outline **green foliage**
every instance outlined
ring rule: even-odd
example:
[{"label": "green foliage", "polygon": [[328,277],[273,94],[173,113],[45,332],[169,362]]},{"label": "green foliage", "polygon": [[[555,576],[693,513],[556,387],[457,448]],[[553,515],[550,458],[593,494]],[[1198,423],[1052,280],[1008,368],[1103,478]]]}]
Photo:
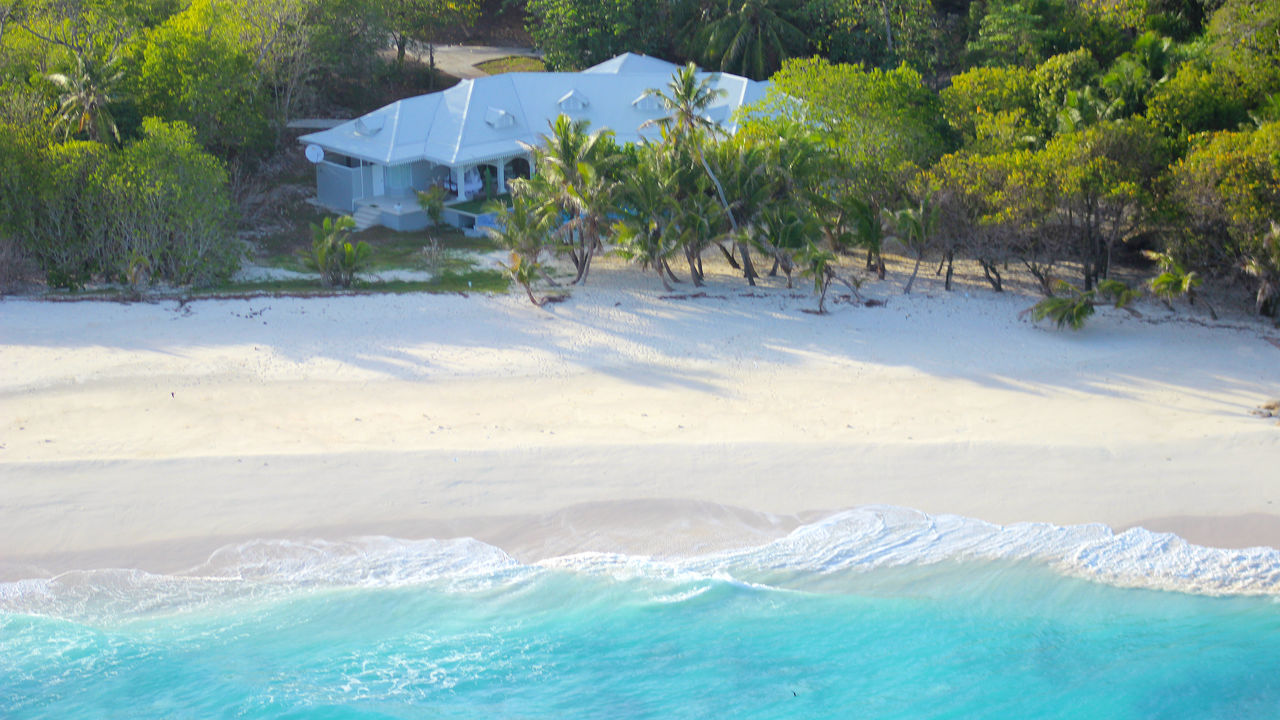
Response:
[{"label": "green foliage", "polygon": [[210,0],[194,0],[188,8],[151,31],[133,49],[128,91],[146,112],[170,121],[183,121],[195,128],[200,143],[222,155],[265,149],[272,139],[273,120],[263,88],[255,79],[254,59],[239,37],[250,30],[236,14]]},{"label": "green foliage", "polygon": [[1008,65],[1034,66],[1052,56],[1079,49],[1101,58],[1109,59],[1119,53],[1124,42],[1124,21],[1104,13],[1091,12],[1088,3],[1067,2],[1063,0],[991,0],[987,2],[975,2],[970,5],[970,23],[976,28],[967,47],[972,63],[989,66]]},{"label": "green foliage", "polygon": [[480,0],[385,0],[387,26],[390,30],[396,46],[396,64],[399,69],[403,64],[408,40],[430,42],[438,29],[453,25],[471,25],[480,13]]},{"label": "green foliage", "polygon": [[[772,81],[768,105],[781,119],[799,122],[811,126],[838,160],[843,176],[853,193],[880,207],[899,197],[906,178],[914,174],[916,167],[928,166],[950,146],[949,130],[942,119],[937,95],[923,85],[920,74],[906,65],[891,71],[866,70],[850,65],[835,65],[819,59],[788,61]],[[779,123],[779,119],[756,119],[763,126]]]},{"label": "green foliage", "polygon": [[1059,113],[1066,103],[1070,94],[1086,87],[1098,70],[1098,65],[1090,52],[1084,48],[1050,57],[1034,69],[1032,83],[1036,101],[1036,115],[1039,125],[1047,130],[1052,130],[1057,127]]},{"label": "green foliage", "polygon": [[91,141],[120,140],[120,134],[109,109],[112,100],[111,89],[119,83],[122,75],[114,58],[109,59],[102,67],[97,67],[92,61],[77,57],[75,70],[71,74],[53,73],[46,77],[59,88],[58,108],[55,126],[62,130],[64,137],[83,137]]},{"label": "green foliage", "polygon": [[685,26],[690,13],[683,3],[651,2],[633,2],[625,0],[529,0],[526,7],[529,20],[528,29],[549,67],[555,70],[577,70],[602,62],[624,52],[632,52],[660,56],[670,56],[674,40],[672,29]]},{"label": "green foliage", "polygon": [[1280,4],[1269,0],[1226,0],[1210,19],[1207,37],[1213,52],[1216,66],[1237,79],[1251,104],[1280,89]]},{"label": "green foliage", "polygon": [[1234,75],[1218,70],[1207,70],[1193,63],[1186,63],[1166,82],[1158,86],[1148,98],[1147,117],[1165,133],[1183,142],[1191,135],[1202,132],[1233,129],[1248,119],[1245,90]]},{"label": "green foliage", "polygon": [[427,215],[432,227],[437,226],[442,222],[445,205],[446,190],[438,185],[434,185],[425,191],[415,191],[420,206]]},{"label": "green foliage", "polygon": [[1169,253],[1148,251],[1143,254],[1150,259],[1156,261],[1161,271],[1159,275],[1149,281],[1149,287],[1154,294],[1161,298],[1167,303],[1171,303],[1176,297],[1191,296],[1202,281],[1201,277],[1195,271],[1189,272]]},{"label": "green foliage", "polygon": [[149,119],[143,123],[143,137],[111,156],[90,181],[100,191],[110,240],[108,257],[103,258],[103,268],[112,278],[127,278],[136,264],[143,262],[154,278],[181,285],[203,285],[230,276],[238,266],[240,251],[234,239],[234,214],[228,191],[228,176],[222,164],[198,146],[193,129],[183,124]]},{"label": "green foliage", "polygon": [[1095,293],[1091,291],[1082,291],[1076,287],[1061,281],[1057,287],[1059,292],[1071,293],[1068,297],[1054,296],[1046,297],[1033,306],[1031,313],[1033,321],[1038,322],[1048,319],[1052,320],[1059,330],[1066,328],[1076,331],[1082,329],[1086,322],[1095,312],[1093,301]]},{"label": "green foliage", "polygon": [[538,173],[522,186],[522,190],[549,224],[559,225],[554,233],[560,240],[557,249],[569,255],[576,269],[575,284],[587,278],[592,258],[601,247],[601,235],[606,226],[617,181],[614,174],[623,158],[609,129],[589,134],[587,120],[576,120],[561,113],[550,125],[550,134],[545,136],[542,146],[535,148]]},{"label": "green foliage", "polygon": [[227,189],[228,179],[223,165],[200,148],[190,127],[150,120],[144,124],[143,137],[114,152],[100,143],[72,142],[46,146],[0,131],[0,142],[15,154],[7,178],[15,181],[26,175],[26,186],[6,188],[1,201],[13,209],[6,231],[19,238],[53,287],[78,288],[95,279],[139,284],[144,280],[160,280],[181,285],[206,284],[230,275],[238,265],[239,251],[233,240],[233,212]]},{"label": "green foliage", "polygon": [[981,131],[987,128],[992,118],[1004,112],[1017,117],[1029,117],[1036,108],[1036,96],[1031,71],[1018,67],[978,67],[954,76],[949,87],[939,93],[943,115],[959,135],[970,143],[978,138]]},{"label": "green foliage", "polygon": [[310,258],[312,267],[320,273],[322,282],[327,286],[350,287],[356,273],[360,271],[367,265],[372,252],[371,246],[366,241],[360,241],[354,244],[347,240],[350,232],[355,226],[354,220],[349,216],[342,216],[335,219],[326,216],[320,225],[310,224],[313,236],[312,252]]},{"label": "green foliage", "polygon": [[933,7],[926,0],[811,0],[801,3],[804,13],[803,22],[814,50],[832,62],[858,64],[870,67],[891,68],[906,63],[923,70],[933,68],[939,60],[938,40],[940,35],[935,30],[936,17]]},{"label": "green foliage", "polygon": [[1142,295],[1140,289],[1132,288],[1121,281],[1113,279],[1099,281],[1097,292],[1098,297],[1110,300],[1116,308],[1121,309],[1126,308]]},{"label": "green foliage", "polygon": [[759,80],[765,80],[779,69],[783,60],[798,54],[806,44],[805,34],[796,26],[798,6],[791,0],[722,0],[706,7],[691,20],[688,42],[690,54],[708,66]]},{"label": "green foliage", "polygon": [[[1172,168],[1173,195],[1185,219],[1188,231],[1175,239],[1174,253],[1192,266],[1246,271],[1253,277],[1260,295],[1271,298],[1270,287],[1280,275],[1275,260],[1274,218],[1280,217],[1280,122],[1270,122],[1251,130],[1218,133],[1197,137],[1191,152]],[[1274,311],[1271,302],[1259,300],[1259,311]]]}]

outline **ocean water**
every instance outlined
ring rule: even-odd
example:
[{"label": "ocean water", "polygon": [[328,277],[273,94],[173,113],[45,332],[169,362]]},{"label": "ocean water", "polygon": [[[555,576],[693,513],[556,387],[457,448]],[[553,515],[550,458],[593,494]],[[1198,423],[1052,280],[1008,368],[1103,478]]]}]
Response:
[{"label": "ocean water", "polygon": [[527,565],[475,540],[419,541],[367,538],[342,543],[260,542],[224,549],[192,572],[170,577],[123,570],[83,572],[0,585],[0,717],[5,718],[928,718],[1280,718],[1280,551],[1216,551],[1138,529],[1115,535],[1102,526],[992,525],[972,520],[880,507],[843,512],[763,546],[677,560],[583,553]]}]

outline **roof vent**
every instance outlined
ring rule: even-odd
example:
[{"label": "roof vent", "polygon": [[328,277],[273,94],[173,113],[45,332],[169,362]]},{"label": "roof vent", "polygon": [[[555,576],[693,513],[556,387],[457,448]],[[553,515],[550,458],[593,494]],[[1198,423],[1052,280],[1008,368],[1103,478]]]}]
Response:
[{"label": "roof vent", "polygon": [[384,128],[385,118],[382,114],[371,114],[361,117],[355,121],[355,131],[357,134],[369,136],[377,134]]},{"label": "roof vent", "polygon": [[586,96],[574,88],[558,99],[558,105],[563,111],[570,112],[577,112],[582,111],[588,108],[590,103]]},{"label": "roof vent", "polygon": [[663,101],[657,94],[646,91],[634,100],[632,104],[637,110],[649,112],[656,111],[660,111],[664,109]]},{"label": "roof vent", "polygon": [[487,111],[485,117],[485,122],[491,127],[495,129],[503,129],[513,127],[516,123],[516,119],[514,115],[502,109],[490,107]]}]

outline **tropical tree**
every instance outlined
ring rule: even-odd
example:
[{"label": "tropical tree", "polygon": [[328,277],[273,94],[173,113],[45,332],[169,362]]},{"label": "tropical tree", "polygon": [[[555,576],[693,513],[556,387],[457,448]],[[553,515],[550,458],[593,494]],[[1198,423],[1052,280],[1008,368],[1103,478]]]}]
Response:
[{"label": "tropical tree", "polygon": [[352,217],[343,215],[337,218],[325,217],[320,225],[310,224],[313,237],[312,253],[309,258],[314,269],[319,272],[323,283],[330,286],[349,287],[353,281],[355,273],[363,268],[372,252],[371,246],[365,241],[360,241],[354,244],[348,241],[351,230],[355,228],[355,222]]},{"label": "tropical tree", "polygon": [[683,27],[695,9],[690,2],[633,2],[589,0],[529,0],[525,6],[529,32],[549,67],[558,70],[576,70],[610,59],[624,52],[633,52],[662,57],[671,57],[675,33],[670,29]]},{"label": "tropical tree", "polygon": [[528,182],[528,191],[539,205],[548,222],[558,224],[555,234],[561,239],[560,248],[569,255],[576,272],[573,284],[583,283],[588,275],[592,258],[602,247],[601,241],[602,231],[607,228],[613,194],[618,185],[611,175],[621,158],[610,129],[588,134],[589,123],[561,114],[550,124],[550,134],[545,136],[543,145],[534,149],[539,172]]},{"label": "tropical tree", "polygon": [[685,149],[691,149],[711,182],[724,209],[734,243],[741,256],[744,275],[751,285],[755,285],[756,272],[746,243],[741,240],[739,223],[731,208],[722,184],[706,160],[703,146],[706,136],[722,132],[718,124],[707,116],[707,111],[714,101],[726,93],[723,89],[711,88],[711,76],[698,77],[697,68],[692,62],[676,71],[665,89],[652,88],[646,91],[646,96],[658,97],[668,114],[659,119],[647,121],[640,128],[658,124],[664,131],[664,138]]},{"label": "tropical tree", "polygon": [[903,294],[909,294],[912,288],[924,256],[936,232],[938,216],[937,207],[926,193],[915,205],[906,207],[893,212],[885,211],[885,220],[895,231],[894,238],[904,245],[916,258],[912,274],[904,287]]},{"label": "tropical tree", "polygon": [[694,31],[689,34],[688,44],[694,55],[710,66],[758,80],[765,80],[781,66],[782,61],[799,53],[806,44],[805,33],[797,27],[793,16],[797,9],[791,0],[723,0],[708,7],[690,22]]},{"label": "tropical tree", "polygon": [[813,279],[815,291],[819,296],[818,314],[825,314],[825,297],[832,283],[839,282],[849,288],[853,296],[860,299],[859,291],[857,282],[841,277],[835,269],[835,254],[822,248],[810,241],[798,251],[797,258],[802,268],[802,274]]},{"label": "tropical tree", "polygon": [[82,136],[91,141],[100,142],[112,140],[119,144],[120,136],[115,120],[108,107],[114,100],[112,92],[123,76],[114,57],[100,67],[95,67],[92,60],[76,57],[76,67],[70,74],[54,73],[47,76],[48,80],[59,88],[60,94],[55,126],[62,129],[64,136]]},{"label": "tropical tree", "polygon": [[619,254],[646,269],[652,269],[658,276],[667,291],[672,289],[668,279],[677,280],[667,261],[681,248],[672,227],[679,195],[679,170],[670,162],[672,153],[667,146],[654,144],[644,147],[626,182],[620,184],[617,200],[618,219],[613,226],[615,243]]},{"label": "tropical tree", "polygon": [[395,62],[397,70],[402,69],[408,44],[412,40],[430,42],[432,33],[446,27],[454,25],[469,25],[474,22],[480,11],[480,0],[385,0],[387,21],[396,50]]}]

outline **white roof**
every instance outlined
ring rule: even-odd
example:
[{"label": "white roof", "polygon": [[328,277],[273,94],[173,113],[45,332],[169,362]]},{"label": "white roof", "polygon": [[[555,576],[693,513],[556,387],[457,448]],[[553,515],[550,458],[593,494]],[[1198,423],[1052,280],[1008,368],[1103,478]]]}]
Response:
[{"label": "white roof", "polygon": [[[328,130],[302,136],[300,142],[319,145],[328,151],[381,164],[391,165],[424,160],[455,167],[524,153],[521,143],[538,146],[552,121],[561,113],[589,121],[591,130],[612,129],[620,143],[634,143],[659,137],[656,126],[641,131],[638,126],[665,113],[655,102],[638,102],[648,88],[666,88],[677,65],[630,52],[578,73],[512,73],[465,80],[448,90],[401,100]],[[769,84],[726,73],[712,73],[711,85],[727,92],[713,103],[706,115],[733,133],[738,128],[729,122],[736,108],[764,99]]]}]

